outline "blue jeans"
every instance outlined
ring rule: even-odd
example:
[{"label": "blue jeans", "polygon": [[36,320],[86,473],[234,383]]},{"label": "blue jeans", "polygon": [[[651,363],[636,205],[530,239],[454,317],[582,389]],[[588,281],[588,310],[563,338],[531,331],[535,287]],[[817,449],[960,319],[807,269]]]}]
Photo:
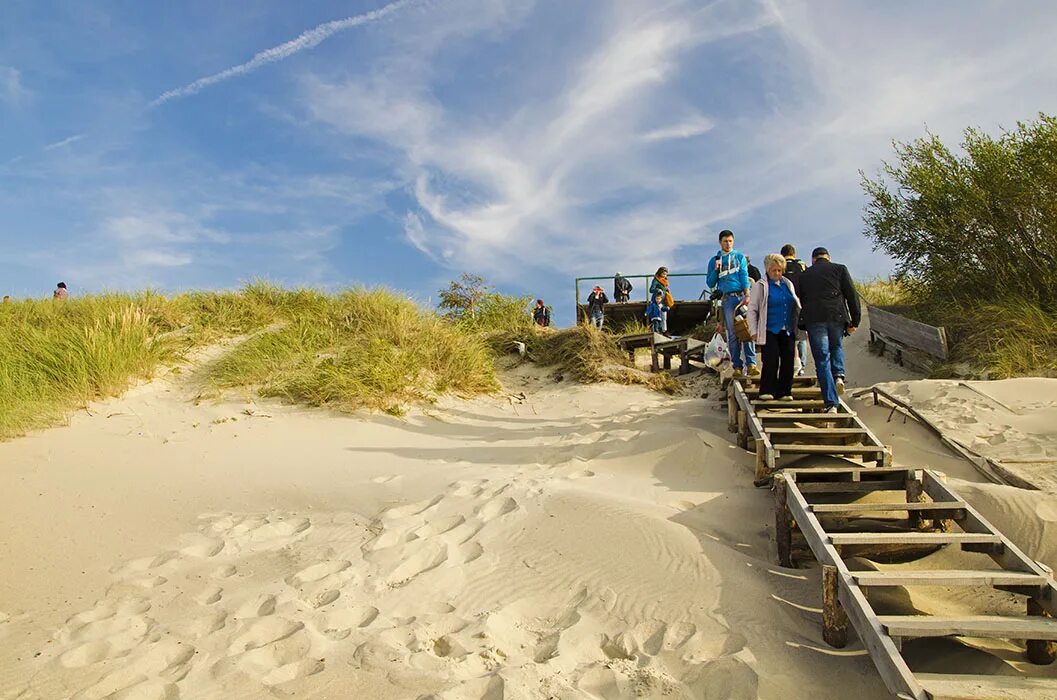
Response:
[{"label": "blue jeans", "polygon": [[737,370],[743,367],[742,353],[744,350],[744,362],[751,366],[756,365],[755,343],[749,342],[743,342],[738,339],[734,331],[734,311],[741,301],[739,297],[731,296],[723,298],[723,310],[727,341],[733,368]]},{"label": "blue jeans", "polygon": [[808,359],[808,340],[798,340],[796,343],[796,352],[800,359],[802,371],[806,371],[806,367]]},{"label": "blue jeans", "polygon": [[602,328],[604,320],[604,315],[602,311],[592,311],[589,316],[590,320],[590,323],[600,329]]},{"label": "blue jeans", "polygon": [[839,405],[840,402],[836,387],[836,378],[845,376],[843,341],[845,326],[843,322],[812,323],[807,326],[810,345],[818,380],[826,407]]}]

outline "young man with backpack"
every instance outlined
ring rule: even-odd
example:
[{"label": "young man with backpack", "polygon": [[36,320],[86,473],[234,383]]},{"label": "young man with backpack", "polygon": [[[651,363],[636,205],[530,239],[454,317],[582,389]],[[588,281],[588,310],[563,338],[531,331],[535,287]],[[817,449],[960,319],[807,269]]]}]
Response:
[{"label": "young man with backpack", "polygon": [[[786,260],[785,276],[796,285],[797,275],[807,269],[807,265],[803,261],[796,257],[796,250],[794,244],[784,244],[781,249],[781,254]],[[795,376],[803,376],[806,367],[808,354],[807,332],[798,329],[796,333],[796,355],[799,362],[799,366]]]},{"label": "young man with backpack", "polygon": [[843,345],[843,337],[855,332],[861,321],[861,309],[850,273],[844,265],[832,263],[827,248],[819,247],[812,252],[812,266],[796,276],[795,285],[803,308],[798,323],[807,330],[812,354],[827,413],[838,413],[839,395],[843,393],[845,373]]},{"label": "young man with backpack", "polygon": [[744,255],[734,249],[734,233],[729,230],[722,230],[719,235],[720,250],[711,259],[707,266],[707,284],[722,294],[722,305],[727,341],[735,377],[741,376],[744,365],[747,365],[746,370],[749,376],[759,376],[754,343],[739,341],[734,328],[735,311],[740,307],[747,305],[749,300],[750,281],[748,273],[748,264]]}]

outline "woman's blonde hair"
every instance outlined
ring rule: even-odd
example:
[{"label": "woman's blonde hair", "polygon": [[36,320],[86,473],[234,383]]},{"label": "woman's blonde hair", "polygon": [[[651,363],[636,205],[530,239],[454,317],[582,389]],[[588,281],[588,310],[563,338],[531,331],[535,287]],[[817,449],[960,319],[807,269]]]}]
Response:
[{"label": "woman's blonde hair", "polygon": [[781,255],[772,253],[765,256],[764,263],[764,267],[765,271],[769,270],[773,267],[779,267],[784,274],[787,266],[787,260]]}]

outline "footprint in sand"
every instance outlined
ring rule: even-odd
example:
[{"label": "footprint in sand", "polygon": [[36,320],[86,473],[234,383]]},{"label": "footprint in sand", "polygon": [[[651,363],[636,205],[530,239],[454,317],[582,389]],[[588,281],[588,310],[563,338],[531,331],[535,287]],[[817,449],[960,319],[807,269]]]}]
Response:
[{"label": "footprint in sand", "polygon": [[352,630],[369,626],[378,616],[379,612],[377,608],[367,605],[362,605],[346,609],[338,610],[328,613],[320,626],[327,637],[337,640],[347,638]]},{"label": "footprint in sand", "polygon": [[217,586],[211,586],[203,591],[195,597],[195,600],[202,605],[212,605],[221,600],[222,594],[222,589]]},{"label": "footprint in sand", "polygon": [[307,583],[319,581],[329,576],[345,571],[352,565],[350,561],[346,560],[335,560],[317,563],[307,567],[287,578],[287,583],[294,586],[301,586]]},{"label": "footprint in sand", "polygon": [[260,594],[255,599],[248,601],[239,607],[234,614],[236,618],[242,619],[258,617],[266,617],[271,615],[275,612],[276,606],[276,600],[275,596],[267,594]]},{"label": "footprint in sand", "polygon": [[497,496],[479,508],[477,515],[483,522],[487,522],[510,512],[518,508],[518,504],[512,497]]},{"label": "footprint in sand", "polygon": [[425,542],[418,550],[403,560],[386,578],[386,583],[392,587],[396,587],[404,585],[417,576],[438,566],[447,560],[448,549],[446,544],[439,542]]}]

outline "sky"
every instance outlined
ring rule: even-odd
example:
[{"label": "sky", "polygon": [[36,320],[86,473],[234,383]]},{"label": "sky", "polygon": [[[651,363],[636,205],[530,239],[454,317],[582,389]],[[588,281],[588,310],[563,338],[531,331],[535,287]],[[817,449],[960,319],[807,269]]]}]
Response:
[{"label": "sky", "polygon": [[[4,0],[0,4],[0,290],[18,297],[47,295],[60,279],[76,294],[105,290],[234,288],[257,278],[318,288],[385,285],[432,305],[438,289],[466,270],[482,275],[502,292],[546,299],[560,324],[573,320],[573,277],[649,273],[664,264],[674,273],[702,272],[721,228],[733,229],[738,247],[757,260],[790,241],[803,256],[823,244],[859,278],[888,274],[892,264],[863,235],[860,169],[873,176],[892,153],[892,141],[922,137],[929,129],[954,146],[968,125],[994,133],[1057,107],[1057,4],[1047,0],[819,1],[777,0],[403,0],[183,2]],[[672,278],[676,298],[697,298],[702,282]]]}]

